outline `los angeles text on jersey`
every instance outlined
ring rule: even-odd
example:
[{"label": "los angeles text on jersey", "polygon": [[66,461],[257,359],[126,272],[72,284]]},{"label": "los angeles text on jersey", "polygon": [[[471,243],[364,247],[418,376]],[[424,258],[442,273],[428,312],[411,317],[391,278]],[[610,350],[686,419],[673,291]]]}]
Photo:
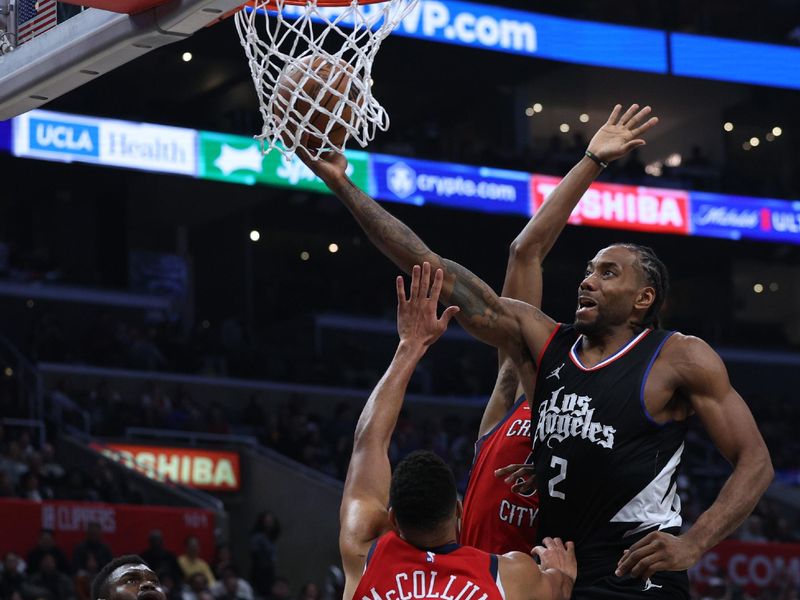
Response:
[{"label": "los angeles text on jersey", "polygon": [[411,573],[405,572],[398,573],[395,577],[395,587],[381,593],[373,586],[370,590],[370,595],[364,595],[360,600],[413,600],[430,599],[453,600],[487,600],[489,596],[477,584],[463,576],[452,575],[439,577],[436,571],[415,570]]},{"label": "los angeles text on jersey", "polygon": [[537,440],[547,443],[549,447],[551,441],[560,442],[570,437],[579,437],[588,440],[605,448],[612,449],[614,444],[614,435],[617,431],[614,427],[593,421],[594,409],[590,407],[593,398],[586,396],[579,396],[573,393],[567,394],[563,393],[565,385],[553,391],[549,399],[543,401],[540,407],[538,422],[535,435]]}]

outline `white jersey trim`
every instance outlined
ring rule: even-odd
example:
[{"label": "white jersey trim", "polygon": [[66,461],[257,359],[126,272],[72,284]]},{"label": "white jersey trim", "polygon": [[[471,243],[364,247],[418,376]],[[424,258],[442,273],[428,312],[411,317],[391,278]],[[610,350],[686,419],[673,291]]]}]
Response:
[{"label": "white jersey trim", "polygon": [[569,355],[574,364],[583,371],[588,372],[595,371],[603,367],[620,358],[628,352],[640,341],[653,330],[651,329],[646,329],[632,339],[624,346],[615,353],[592,367],[585,367],[581,362],[577,354],[577,348],[585,336],[581,334],[570,349]]},{"label": "white jersey trim", "polygon": [[500,562],[498,559],[498,565],[496,578],[496,585],[501,596],[505,600],[506,600],[506,596],[504,588],[501,581],[500,570]]}]

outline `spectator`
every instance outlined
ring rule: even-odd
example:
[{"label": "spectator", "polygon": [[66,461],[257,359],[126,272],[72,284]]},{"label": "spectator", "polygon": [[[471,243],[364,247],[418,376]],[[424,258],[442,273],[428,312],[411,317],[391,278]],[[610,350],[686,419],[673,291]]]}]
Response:
[{"label": "spectator", "polygon": [[273,582],[270,588],[269,593],[265,596],[266,600],[289,600],[290,596],[290,589],[288,580],[282,577],[276,577]]},{"label": "spectator", "polygon": [[25,596],[31,596],[36,599],[57,600],[76,600],[75,591],[72,581],[69,576],[58,570],[55,556],[51,553],[45,553],[41,559],[39,571],[30,578],[29,583],[31,589],[26,591]]},{"label": "spectator", "polygon": [[238,576],[236,570],[232,567],[227,567],[222,574],[221,580],[216,583],[211,587],[211,591],[216,600],[253,600],[253,589],[250,584]]},{"label": "spectator", "polygon": [[101,568],[111,561],[113,557],[110,549],[102,540],[102,530],[100,524],[96,522],[89,522],[87,526],[85,539],[77,544],[73,552],[73,569],[76,573],[81,570],[88,570],[89,554],[93,554]]},{"label": "spectator", "polygon": [[70,571],[69,562],[65,553],[56,545],[52,529],[43,528],[40,532],[37,544],[28,552],[27,559],[27,569],[29,574],[36,573],[39,569],[41,561],[45,554],[50,554],[55,558],[56,562],[57,570],[66,573]]},{"label": "spectator", "polygon": [[306,582],[301,589],[300,593],[298,596],[298,600],[321,600],[321,591],[319,587],[316,583],[310,582]]},{"label": "spectator", "polygon": [[165,547],[162,532],[157,529],[152,529],[148,535],[149,545],[147,549],[139,554],[151,568],[155,572],[163,579],[164,574],[169,574],[174,581],[179,584],[181,577],[181,569],[176,556]]},{"label": "spectator", "polygon": [[204,573],[200,572],[196,572],[187,578],[187,583],[183,585],[183,590],[181,596],[182,600],[202,600],[204,597],[204,593],[209,595],[208,579]]},{"label": "spectator", "polygon": [[229,545],[224,543],[221,543],[216,546],[214,558],[212,564],[212,571],[214,575],[218,580],[221,579],[226,569],[234,566],[234,563],[231,549]]},{"label": "spectator", "polygon": [[158,574],[161,585],[167,600],[182,600],[182,587],[179,583],[179,581],[170,571],[166,571]]},{"label": "spectator", "polygon": [[87,556],[87,565],[85,569],[78,570],[74,579],[75,592],[78,600],[91,600],[91,585],[98,573],[100,569],[97,558],[91,551]]},{"label": "spectator", "polygon": [[20,483],[19,496],[24,499],[30,500],[36,502],[42,502],[47,496],[46,492],[41,488],[38,476],[34,471],[27,471],[20,477]]},{"label": "spectator", "polygon": [[16,495],[15,492],[11,477],[8,472],[4,471],[0,471],[0,497],[13,497]]},{"label": "spectator", "polygon": [[275,568],[277,557],[276,541],[280,535],[280,524],[275,514],[270,511],[262,511],[258,516],[252,530],[250,540],[251,566],[251,582],[258,595],[266,597],[270,592],[275,576]]},{"label": "spectator", "polygon": [[206,586],[215,584],[215,578],[207,562],[200,557],[200,546],[199,539],[195,536],[190,536],[186,539],[185,548],[185,553],[178,558],[178,562],[184,578],[188,581],[193,575],[199,573],[205,576],[206,580]]},{"label": "spectator", "polygon": [[8,552],[4,558],[2,574],[0,576],[0,599],[5,600],[9,599],[16,593],[21,593],[25,579],[25,567],[18,555],[13,552]]}]

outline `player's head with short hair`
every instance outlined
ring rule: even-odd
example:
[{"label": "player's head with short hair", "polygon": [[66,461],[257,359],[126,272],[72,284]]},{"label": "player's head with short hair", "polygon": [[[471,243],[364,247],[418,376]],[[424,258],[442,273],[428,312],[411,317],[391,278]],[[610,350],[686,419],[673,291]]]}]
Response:
[{"label": "player's head with short hair", "polygon": [[599,335],[615,327],[631,325],[641,329],[660,326],[659,315],[669,289],[669,276],[666,267],[651,248],[633,243],[617,243],[602,249],[588,264],[585,276],[579,287],[579,299],[575,322],[577,331],[586,335]]},{"label": "player's head with short hair", "polygon": [[166,600],[166,596],[162,590],[158,576],[154,573],[143,559],[137,555],[125,555],[114,559],[103,567],[94,579],[91,586],[91,600]]},{"label": "player's head with short hair", "polygon": [[457,489],[452,471],[438,455],[429,451],[417,451],[410,454],[396,466],[393,472],[390,489],[390,506],[400,529],[406,534],[423,533],[430,532],[447,523],[456,514],[457,498]]}]

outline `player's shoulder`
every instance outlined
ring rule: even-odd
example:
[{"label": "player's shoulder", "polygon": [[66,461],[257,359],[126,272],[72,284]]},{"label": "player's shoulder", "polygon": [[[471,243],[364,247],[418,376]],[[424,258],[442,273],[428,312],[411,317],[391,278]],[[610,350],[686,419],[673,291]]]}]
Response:
[{"label": "player's shoulder", "polygon": [[684,361],[693,362],[717,356],[716,353],[707,342],[697,336],[684,334],[679,331],[671,332],[663,347],[662,356],[672,361]]}]

